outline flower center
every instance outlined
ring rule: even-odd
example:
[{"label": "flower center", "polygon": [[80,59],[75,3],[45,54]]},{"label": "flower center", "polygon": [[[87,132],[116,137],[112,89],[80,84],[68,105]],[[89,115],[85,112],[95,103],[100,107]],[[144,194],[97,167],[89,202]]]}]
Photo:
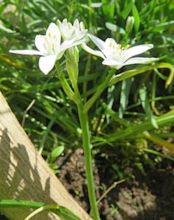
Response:
[{"label": "flower center", "polygon": [[121,62],[122,58],[122,54],[124,49],[120,46],[122,45],[116,43],[113,39],[109,38],[105,41],[105,43],[107,51],[107,58],[111,59],[116,60],[119,62]]},{"label": "flower center", "polygon": [[46,50],[48,53],[49,54],[55,54],[56,52],[57,45],[56,44],[56,35],[50,32],[45,36],[44,46]]}]

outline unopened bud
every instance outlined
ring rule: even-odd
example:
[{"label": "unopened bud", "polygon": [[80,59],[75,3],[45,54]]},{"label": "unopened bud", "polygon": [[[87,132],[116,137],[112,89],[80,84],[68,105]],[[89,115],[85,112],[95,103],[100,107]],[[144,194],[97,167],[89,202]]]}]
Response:
[{"label": "unopened bud", "polygon": [[126,23],[126,32],[130,33],[132,31],[134,23],[134,17],[132,16],[128,16]]}]

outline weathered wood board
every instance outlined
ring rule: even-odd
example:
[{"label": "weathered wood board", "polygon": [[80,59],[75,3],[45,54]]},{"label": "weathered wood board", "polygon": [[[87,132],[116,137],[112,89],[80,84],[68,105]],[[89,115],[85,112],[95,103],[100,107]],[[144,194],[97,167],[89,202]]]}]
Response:
[{"label": "weathered wood board", "polygon": [[[0,92],[0,199],[17,199],[38,201],[47,203],[52,204],[58,204],[67,207],[77,215],[83,220],[90,219],[89,215],[85,212],[71,196],[64,187],[44,160],[38,153],[32,143],[28,137],[12,112],[9,107],[5,99]],[[4,214],[11,220],[21,220],[25,218],[32,210],[21,208],[23,209],[13,208],[4,208],[0,207],[0,212]],[[47,220],[60,219],[53,214],[48,213],[43,213],[33,218],[33,219],[42,220]]]}]

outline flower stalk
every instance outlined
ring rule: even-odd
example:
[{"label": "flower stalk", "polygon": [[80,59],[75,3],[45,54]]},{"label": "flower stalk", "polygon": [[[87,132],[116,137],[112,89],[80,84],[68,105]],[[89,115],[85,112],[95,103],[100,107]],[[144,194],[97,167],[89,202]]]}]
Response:
[{"label": "flower stalk", "polygon": [[89,198],[91,209],[92,216],[94,219],[95,220],[100,220],[99,212],[97,207],[97,203],[95,191],[95,186],[93,174],[92,163],[91,145],[90,140],[90,133],[89,129],[88,116],[86,112],[85,113],[84,108],[81,102],[77,105],[78,110],[79,118],[82,131],[82,138],[83,146],[85,161],[86,174],[88,191]]},{"label": "flower stalk", "polygon": [[66,66],[68,74],[72,87],[74,90],[75,97],[78,113],[80,124],[80,126],[82,130],[82,141],[84,154],[85,166],[86,175],[88,192],[89,200],[91,209],[92,217],[96,220],[100,220],[99,212],[98,210],[96,197],[95,190],[95,186],[93,174],[92,157],[91,147],[90,136],[89,124],[88,117],[88,113],[85,109],[85,105],[83,103],[82,98],[79,91],[78,86],[77,80],[75,80],[76,76],[78,76],[78,59],[75,59],[76,55],[79,52],[71,49],[67,51],[67,55],[66,59],[70,60],[68,61],[70,62],[66,62]]}]

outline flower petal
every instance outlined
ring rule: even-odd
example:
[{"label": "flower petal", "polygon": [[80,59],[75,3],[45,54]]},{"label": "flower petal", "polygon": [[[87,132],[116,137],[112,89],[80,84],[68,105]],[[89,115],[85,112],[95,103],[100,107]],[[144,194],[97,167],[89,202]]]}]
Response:
[{"label": "flower petal", "polygon": [[45,74],[48,74],[53,68],[55,64],[56,60],[56,56],[54,55],[48,55],[50,56],[40,57],[39,62],[39,67],[41,71]]},{"label": "flower petal", "polygon": [[64,19],[61,23],[59,19],[58,21],[58,25],[61,35],[62,36],[64,40],[70,39],[74,32],[74,29],[71,23],[68,22],[67,19]]},{"label": "flower petal", "polygon": [[98,56],[104,59],[105,59],[104,55],[102,54],[103,53],[98,50],[94,50],[86,45],[87,44],[83,43],[82,46],[83,49],[87,52],[93,55]]},{"label": "flower petal", "polygon": [[120,69],[123,65],[124,64],[117,61],[118,60],[110,59],[105,59],[102,63],[102,64],[107,65],[113,67],[117,69]]},{"label": "flower petal", "polygon": [[67,49],[78,45],[83,43],[85,40],[86,39],[81,38],[83,39],[79,39],[73,38],[69,40],[66,40],[61,44],[60,49],[61,52],[66,50]]},{"label": "flower petal", "polygon": [[53,44],[56,51],[58,51],[60,47],[61,39],[61,35],[60,31],[58,27],[55,23],[50,23],[50,24],[46,32],[46,38],[47,38],[49,42]]},{"label": "flower petal", "polygon": [[49,24],[48,28],[46,32],[46,35],[52,34],[50,35],[55,35],[57,39],[59,42],[60,45],[61,34],[60,36],[60,31],[58,27],[55,23],[50,23],[50,26]]},{"label": "flower petal", "polygon": [[136,58],[132,58],[125,62],[124,65],[125,67],[125,65],[136,64],[145,64],[153,62],[158,60],[158,58],[152,58],[138,57],[134,57]]},{"label": "flower petal", "polygon": [[94,45],[95,43],[97,47],[103,52],[105,49],[105,42],[103,41],[97,37],[93,35],[89,34],[88,35],[90,38],[94,43]]},{"label": "flower petal", "polygon": [[18,54],[25,55],[44,55],[42,53],[36,50],[9,50],[10,53]]},{"label": "flower petal", "polygon": [[74,23],[73,24],[74,27],[78,30],[80,30],[80,24],[78,20],[79,19],[75,19]]},{"label": "flower petal", "polygon": [[35,40],[35,45],[36,47],[41,53],[46,55],[48,53],[45,42],[45,36],[43,35],[36,35]]},{"label": "flower petal", "polygon": [[60,51],[65,51],[65,50],[74,46],[76,45],[72,44],[75,42],[72,40],[66,40],[61,44]]},{"label": "flower petal", "polygon": [[143,44],[145,45],[140,45],[129,48],[124,50],[122,54],[124,61],[128,60],[129,58],[139,54],[143,53],[148,50],[154,47],[153,46],[152,44]]}]

